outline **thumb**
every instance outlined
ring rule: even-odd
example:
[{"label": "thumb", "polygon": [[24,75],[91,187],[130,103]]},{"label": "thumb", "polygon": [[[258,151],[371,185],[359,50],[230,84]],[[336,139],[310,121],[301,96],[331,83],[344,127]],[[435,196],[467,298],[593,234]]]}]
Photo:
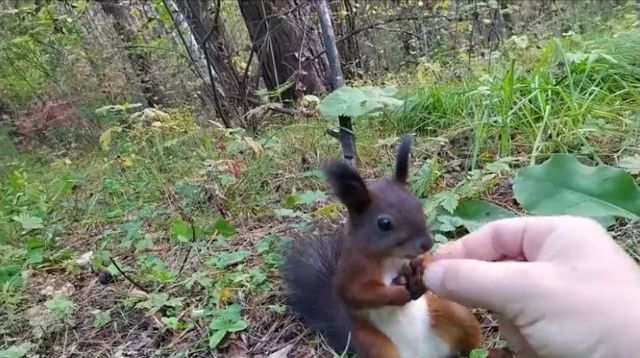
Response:
[{"label": "thumb", "polygon": [[453,300],[467,306],[480,307],[497,312],[504,312],[510,302],[516,302],[521,301],[533,292],[531,282],[535,280],[530,273],[531,263],[510,261],[502,262],[491,262],[466,259],[451,259],[431,262],[427,267],[424,273],[424,281],[427,288],[439,296]]}]

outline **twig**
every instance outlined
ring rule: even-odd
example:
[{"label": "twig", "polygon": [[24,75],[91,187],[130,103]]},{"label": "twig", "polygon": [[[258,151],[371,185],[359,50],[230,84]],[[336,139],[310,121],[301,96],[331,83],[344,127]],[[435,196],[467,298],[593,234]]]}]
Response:
[{"label": "twig", "polygon": [[201,72],[196,60],[190,50],[186,40],[183,35],[173,14],[172,10],[167,3],[166,0],[163,0],[163,3],[171,19],[177,33],[191,61],[192,67],[194,71],[202,81],[205,85],[204,87],[210,92],[212,92],[210,87],[206,85],[206,80],[204,76]]},{"label": "twig", "polygon": [[[193,218],[185,212],[185,211],[178,203],[174,193],[167,188],[163,183],[164,190],[166,195],[168,196],[171,203],[178,211],[182,219],[186,221],[190,224],[192,237],[191,238],[191,244],[195,243],[196,237],[195,223]],[[183,259],[177,274],[178,276],[182,273],[190,255],[192,251],[193,245],[190,245]]]},{"label": "twig", "polygon": [[189,245],[187,252],[186,252],[177,274],[179,276],[182,272],[191,253],[193,247],[193,243],[195,243],[196,238],[195,225],[190,216],[188,221],[190,223],[192,235],[191,241],[191,245]]},{"label": "twig", "polygon": [[[340,43],[346,40],[351,37],[356,35],[364,31],[372,29],[387,24],[396,22],[407,21],[411,21],[427,19],[432,18],[441,18],[450,21],[452,20],[446,16],[442,15],[435,15],[433,16],[415,16],[401,17],[393,18],[382,21],[375,23],[370,24],[354,30],[342,36],[335,40],[336,44]],[[305,64],[316,60],[326,53],[326,50],[324,50],[311,57],[305,60]]]},{"label": "twig", "polygon": [[131,278],[121,269],[117,263],[113,258],[114,257],[110,257],[110,260],[118,272],[128,281],[137,288],[148,294],[151,292],[149,291],[143,287]]}]

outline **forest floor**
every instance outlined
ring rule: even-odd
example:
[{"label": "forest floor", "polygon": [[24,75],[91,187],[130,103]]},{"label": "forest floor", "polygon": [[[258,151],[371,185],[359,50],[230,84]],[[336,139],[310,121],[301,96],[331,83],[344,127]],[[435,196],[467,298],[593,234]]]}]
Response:
[{"label": "forest floor", "polygon": [[[52,132],[33,140],[19,140],[2,134],[0,145],[4,157],[0,166],[0,218],[7,221],[0,228],[0,251],[1,353],[9,357],[23,357],[28,352],[48,356],[142,357],[151,356],[300,357],[333,356],[320,337],[306,330],[288,311],[278,271],[281,252],[287,241],[314,231],[337,228],[344,218],[342,208],[331,195],[319,172],[324,162],[340,156],[338,143],[324,132],[332,123],[318,117],[289,119],[277,118],[255,136],[198,122],[188,109],[131,116],[136,111],[116,106],[100,113],[112,126],[63,138]],[[507,60],[489,73],[481,62],[464,81],[451,80],[400,88],[414,105],[378,118],[356,121],[360,171],[369,179],[390,174],[398,138],[410,129],[417,132],[411,160],[411,188],[423,199],[430,223],[436,223],[439,243],[457,238],[472,224],[454,209],[466,200],[481,199],[516,215],[525,212],[514,196],[513,181],[520,168],[542,163],[552,153],[574,153],[590,164],[622,168],[635,179],[640,170],[640,64],[635,56],[640,48],[639,32],[616,29],[593,41],[545,42],[522,50],[514,71]],[[634,220],[618,219],[610,231],[632,256],[640,258],[639,224]],[[484,329],[487,348],[503,344],[496,334],[497,324],[490,314],[476,311]],[[442,207],[450,207],[450,215],[442,215]]]}]

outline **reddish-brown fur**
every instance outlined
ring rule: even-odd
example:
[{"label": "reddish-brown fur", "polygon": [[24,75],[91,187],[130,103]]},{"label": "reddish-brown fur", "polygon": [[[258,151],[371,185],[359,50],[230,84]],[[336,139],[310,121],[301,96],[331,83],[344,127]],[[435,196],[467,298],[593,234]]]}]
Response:
[{"label": "reddish-brown fur", "polygon": [[[422,273],[429,257],[424,253],[432,247],[432,240],[426,226],[421,203],[407,188],[409,141],[405,136],[398,152],[394,178],[378,180],[367,186],[355,171],[343,165],[335,164],[328,169],[328,177],[336,194],[349,210],[349,216],[334,279],[335,289],[345,304],[354,322],[353,335],[353,346],[359,357],[397,357],[393,343],[369,321],[362,311],[389,306],[404,306],[413,299],[426,299],[433,327],[445,342],[455,351],[467,352],[481,346],[481,336],[479,324],[470,311],[459,305],[431,295],[425,296],[426,289],[422,280]],[[384,280],[385,261],[391,259],[412,259],[411,264],[402,268],[398,278],[389,285]],[[383,230],[375,225],[380,218],[386,218],[392,222],[392,229]]]},{"label": "reddish-brown fur", "polygon": [[[326,245],[305,243],[295,247],[287,262],[289,275],[287,281],[295,288],[293,305],[311,322],[329,334],[335,347],[340,347],[346,330],[351,332],[351,348],[361,358],[396,358],[400,351],[411,351],[412,346],[395,346],[391,339],[400,343],[403,337],[410,339],[412,331],[406,336],[400,331],[385,331],[391,335],[395,332],[401,336],[388,337],[375,326],[389,328],[397,324],[396,317],[411,323],[413,311],[395,310],[377,310],[389,306],[404,306],[413,300],[425,300],[429,321],[416,316],[416,328],[429,332],[423,325],[428,323],[440,339],[425,339],[414,344],[434,343],[431,351],[446,354],[444,345],[448,345],[451,352],[467,353],[472,349],[481,347],[482,339],[479,324],[470,311],[461,305],[430,295],[425,295],[426,289],[421,276],[429,260],[426,254],[434,243],[427,228],[421,202],[410,191],[407,186],[410,139],[406,136],[399,147],[394,177],[377,180],[367,185],[354,169],[343,163],[335,162],[326,168],[325,172],[335,194],[349,211],[348,221],[339,241],[326,241]],[[307,302],[315,299],[304,292],[314,292],[325,301],[330,302],[332,307],[325,309]],[[330,285],[333,296],[316,289],[313,283],[307,284],[305,277],[312,277],[324,287]],[[420,304],[410,306],[418,315],[422,308]],[[306,252],[313,255],[306,261],[298,259]],[[400,268],[404,260],[412,260]],[[386,321],[388,311],[392,321]],[[307,276],[295,275],[301,271]],[[340,243],[333,247],[327,243]],[[399,330],[406,326],[401,322]],[[331,274],[332,281],[325,279]],[[340,308],[340,312],[331,311]]]}]

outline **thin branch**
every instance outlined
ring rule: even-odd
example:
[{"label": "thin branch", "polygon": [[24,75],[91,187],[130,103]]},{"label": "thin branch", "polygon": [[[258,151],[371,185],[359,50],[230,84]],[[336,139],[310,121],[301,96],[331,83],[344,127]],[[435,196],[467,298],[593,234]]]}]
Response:
[{"label": "thin branch", "polygon": [[192,251],[193,245],[195,243],[196,237],[195,225],[191,217],[188,218],[191,220],[188,220],[190,224],[192,233],[191,244],[188,248],[187,252],[186,252],[184,257],[177,274],[179,276],[182,272],[185,266]]},{"label": "thin branch", "polygon": [[146,293],[149,294],[150,292],[139,284],[134,280],[127,275],[119,266],[115,260],[114,261],[113,257],[109,257],[111,262],[119,273],[129,282],[137,288]]},{"label": "thin branch", "polygon": [[210,92],[212,92],[209,86],[206,86],[206,80],[204,76],[201,72],[197,62],[193,55],[189,49],[189,46],[181,31],[175,18],[174,17],[172,10],[167,3],[167,0],[163,0],[163,3],[171,19],[175,29],[191,61],[192,65],[195,72],[205,85],[204,87]]},{"label": "thin branch", "polygon": [[[344,35],[336,40],[336,44],[343,42],[349,38],[367,30],[382,26],[390,23],[406,21],[413,21],[426,19],[433,18],[438,18],[445,19],[451,21],[449,17],[442,15],[435,15],[433,16],[415,16],[401,17],[393,18],[382,21],[375,23],[369,24],[354,30]],[[316,60],[326,53],[326,50],[324,50],[311,57],[305,60],[305,64]]]},{"label": "thin branch", "polygon": [[208,47],[205,43],[202,48],[204,55],[207,67],[207,69],[214,97],[214,102],[217,111],[222,121],[226,128],[231,128],[230,122],[223,111],[217,91],[215,86],[215,82],[213,72],[211,66],[212,66],[208,51]]}]

